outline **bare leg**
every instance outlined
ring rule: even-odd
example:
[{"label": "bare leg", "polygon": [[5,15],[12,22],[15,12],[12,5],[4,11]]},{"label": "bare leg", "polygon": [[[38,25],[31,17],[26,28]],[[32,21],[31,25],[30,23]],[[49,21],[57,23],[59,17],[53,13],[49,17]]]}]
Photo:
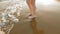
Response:
[{"label": "bare leg", "polygon": [[35,4],[35,0],[27,0],[27,3],[30,10],[30,14],[33,16],[35,16],[36,7]]}]

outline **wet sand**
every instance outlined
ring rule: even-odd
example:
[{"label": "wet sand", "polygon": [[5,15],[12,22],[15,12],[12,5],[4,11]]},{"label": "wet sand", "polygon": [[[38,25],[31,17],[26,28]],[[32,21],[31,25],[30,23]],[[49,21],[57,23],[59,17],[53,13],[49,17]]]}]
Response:
[{"label": "wet sand", "polygon": [[60,4],[58,3],[54,3],[50,5],[45,5],[37,4],[37,9],[36,13],[37,17],[33,19],[28,19],[28,16],[29,10],[27,6],[26,4],[21,12],[20,22],[16,24],[15,25],[11,32],[9,33],[12,34],[60,34]]},{"label": "wet sand", "polygon": [[[35,19],[28,19],[28,15],[27,14],[29,13],[29,10],[28,9],[23,10],[21,13],[21,18],[20,18],[20,22],[14,26],[14,28],[12,30],[10,34],[60,34],[60,12],[59,12],[60,10],[57,11],[57,10],[56,11],[53,8],[45,7],[45,10],[44,7],[42,6],[42,8],[39,8],[37,9],[36,14],[38,16]],[[59,6],[60,7],[60,6]],[[47,8],[48,8],[48,9]],[[58,9],[58,8],[57,8]],[[47,10],[46,10],[47,9]],[[51,10],[52,9],[52,10]]]}]

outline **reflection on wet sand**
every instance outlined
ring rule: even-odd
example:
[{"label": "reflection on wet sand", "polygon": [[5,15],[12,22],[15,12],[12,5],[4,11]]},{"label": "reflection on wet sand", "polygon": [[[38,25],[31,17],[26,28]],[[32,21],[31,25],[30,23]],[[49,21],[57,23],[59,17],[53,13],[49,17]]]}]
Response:
[{"label": "reflection on wet sand", "polygon": [[30,25],[31,25],[32,30],[33,34],[44,34],[43,30],[38,30],[37,27],[37,23],[34,17],[31,21]]}]

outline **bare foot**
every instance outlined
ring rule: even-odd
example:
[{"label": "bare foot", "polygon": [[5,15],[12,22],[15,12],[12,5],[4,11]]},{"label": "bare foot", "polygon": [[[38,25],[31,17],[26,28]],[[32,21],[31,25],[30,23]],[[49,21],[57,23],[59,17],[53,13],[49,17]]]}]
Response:
[{"label": "bare foot", "polygon": [[36,18],[36,15],[32,15],[30,13],[28,18],[33,19],[31,18]]}]

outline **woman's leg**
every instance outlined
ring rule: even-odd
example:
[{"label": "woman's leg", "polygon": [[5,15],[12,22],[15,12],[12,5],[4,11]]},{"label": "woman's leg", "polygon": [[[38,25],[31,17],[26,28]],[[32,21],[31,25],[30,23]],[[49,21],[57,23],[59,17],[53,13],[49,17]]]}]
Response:
[{"label": "woman's leg", "polygon": [[28,8],[29,6],[31,16],[35,16],[36,8],[35,4],[35,0],[27,0]]}]

